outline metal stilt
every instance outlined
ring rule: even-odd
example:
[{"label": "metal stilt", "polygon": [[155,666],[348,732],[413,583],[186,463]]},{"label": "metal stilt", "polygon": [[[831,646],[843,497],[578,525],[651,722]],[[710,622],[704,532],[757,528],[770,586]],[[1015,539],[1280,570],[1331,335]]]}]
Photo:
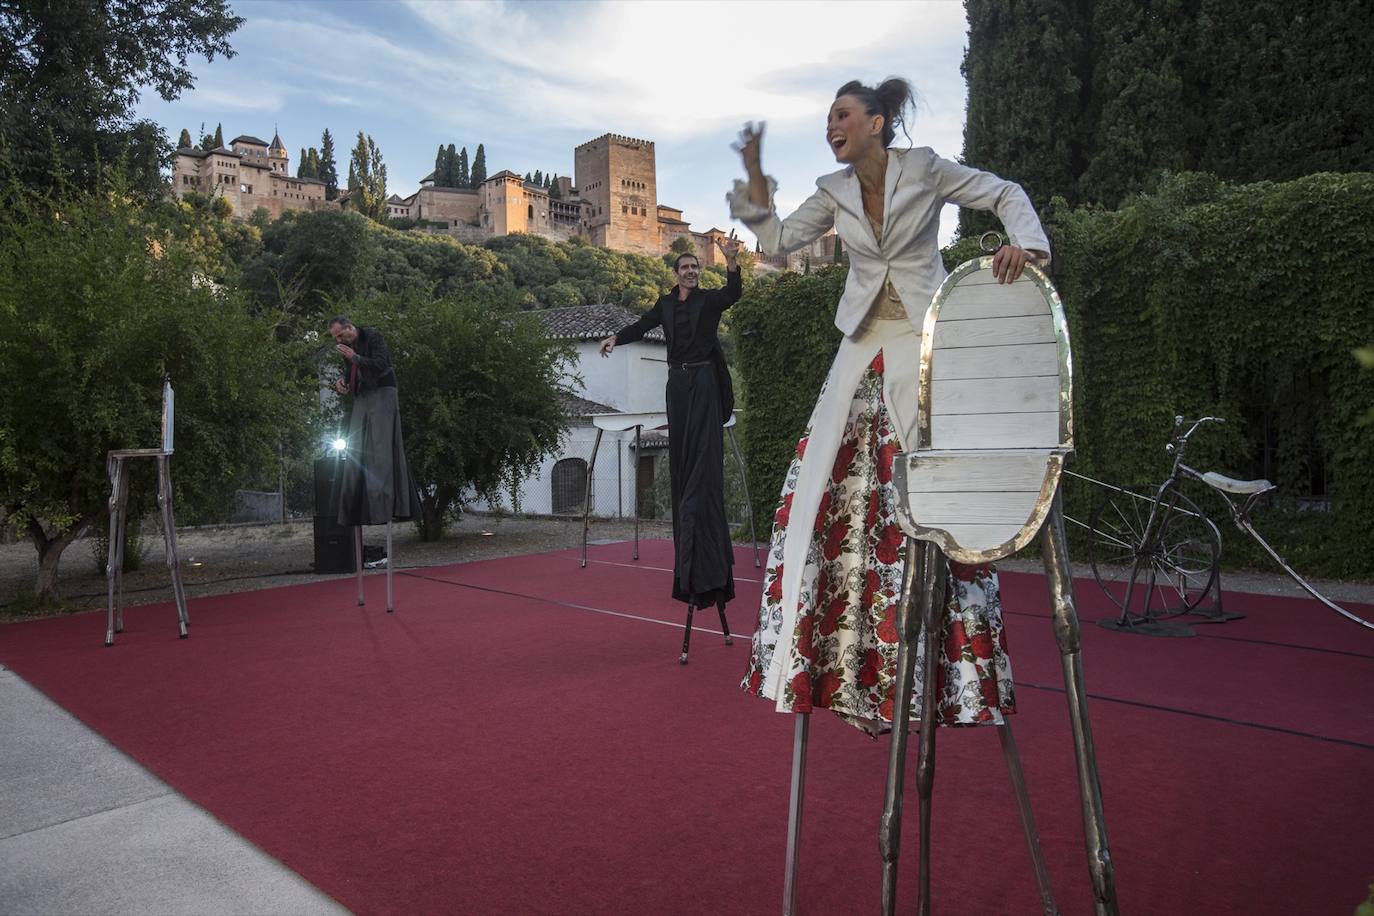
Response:
[{"label": "metal stilt", "polygon": [[726,431],[729,437],[734,455],[740,469],[746,504],[746,509],[749,519],[751,541],[754,555],[754,564],[756,568],[761,568],[760,552],[756,533],[751,499],[749,493],[747,478],[747,470],[735,436],[731,427],[726,427]]},{"label": "metal stilt", "polygon": [[603,433],[602,429],[598,428],[588,469],[584,502],[584,519],[582,535],[582,546],[581,567],[585,568],[587,564],[587,545],[590,522],[590,511],[595,463]]},{"label": "metal stilt", "polygon": [[911,613],[913,587],[916,571],[923,563],[927,545],[908,536],[906,543],[902,588],[897,611],[898,645],[892,728],[884,807],[879,832],[879,846],[883,864],[882,913],[887,914],[895,913],[897,870],[899,853],[906,751],[909,728],[909,709],[913,687],[914,663],[912,648],[918,633],[920,615]]},{"label": "metal stilt", "polygon": [[1086,701],[1086,691],[1080,647],[1079,623],[1072,591],[1072,582],[1063,523],[1062,494],[1057,490],[1047,519],[1039,535],[1046,576],[1053,602],[1053,627],[1060,652],[1075,748],[1075,756],[1089,869],[1094,893],[1094,913],[1098,916],[1118,916],[1118,908],[1100,784]]},{"label": "metal stilt", "polygon": [[726,645],[733,645],[733,639],[731,635],[726,614],[726,603],[724,598],[717,600],[717,608],[719,613],[724,640]]},{"label": "metal stilt", "polygon": [[364,606],[363,563],[363,539],[361,526],[354,526],[355,575],[357,588],[357,606]]},{"label": "metal stilt", "polygon": [[386,613],[394,613],[393,588],[392,540],[392,522],[389,518],[386,525]]},{"label": "metal stilt", "polygon": [[783,910],[784,916],[796,916],[796,890],[803,808],[805,777],[805,767],[810,718],[810,713],[794,713],[795,724],[787,841],[784,874],[784,899]]},{"label": "metal stilt", "polygon": [[686,623],[685,627],[682,651],[680,658],[680,664],[685,665],[688,663],[688,656],[692,627],[692,623],[695,606],[690,602],[688,602]]},{"label": "metal stilt", "polygon": [[1010,721],[1006,720],[996,729],[1007,766],[1042,902],[1043,916],[1059,916],[1055,905],[1048,873],[1043,856],[1038,833]]}]

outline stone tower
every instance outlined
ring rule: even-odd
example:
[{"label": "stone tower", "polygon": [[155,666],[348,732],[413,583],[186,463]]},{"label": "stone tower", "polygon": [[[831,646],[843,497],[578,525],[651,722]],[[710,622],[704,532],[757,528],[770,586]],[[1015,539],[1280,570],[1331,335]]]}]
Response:
[{"label": "stone tower", "polygon": [[278,134],[275,130],[274,135],[268,150],[268,159],[274,173],[289,176],[289,156]]},{"label": "stone tower", "polygon": [[607,134],[574,148],[575,179],[579,195],[589,204],[588,230],[592,244],[619,250],[651,255],[658,254],[660,248],[657,209],[655,152],[653,142],[614,134]]}]

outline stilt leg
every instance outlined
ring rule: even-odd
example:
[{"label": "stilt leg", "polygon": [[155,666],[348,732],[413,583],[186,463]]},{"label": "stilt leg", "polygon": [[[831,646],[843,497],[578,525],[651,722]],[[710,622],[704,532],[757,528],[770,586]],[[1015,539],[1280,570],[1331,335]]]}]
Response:
[{"label": "stilt leg", "polygon": [[751,499],[749,494],[747,478],[747,469],[733,432],[733,428],[727,426],[726,431],[729,436],[733,452],[740,470],[746,503],[746,511],[749,517],[750,533],[754,556],[754,564],[756,568],[761,568],[760,553],[755,528]]},{"label": "stilt leg", "polygon": [[633,559],[639,561],[639,533],[640,511],[638,477],[637,471],[640,453],[641,433],[642,425],[635,425],[635,465],[636,469],[635,476],[634,519],[634,542]]},{"label": "stilt leg", "polygon": [[167,564],[173,585],[174,599],[177,608],[179,637],[183,639],[187,638],[188,617],[184,592],[180,579],[179,559],[177,552],[168,456],[162,455],[157,457],[158,467],[158,500],[163,530]]},{"label": "stilt leg", "polygon": [[800,713],[795,715],[794,742],[784,880],[784,916],[796,916],[796,889],[804,794],[806,753],[809,730],[810,714]]},{"label": "stilt leg", "polygon": [[1086,692],[1080,649],[1079,624],[1072,592],[1072,582],[1063,524],[1062,495],[1056,492],[1051,510],[1040,534],[1043,560],[1053,603],[1053,625],[1060,652],[1070,714],[1089,867],[1094,894],[1094,911],[1097,916],[1118,916],[1118,909],[1099,778],[1086,701]]},{"label": "stilt leg", "polygon": [[726,646],[734,644],[730,631],[726,615],[726,601],[722,598],[717,600],[717,607],[719,614]]},{"label": "stilt leg", "polygon": [[393,586],[392,539],[392,523],[389,519],[386,525],[386,590],[387,598],[386,609],[387,613],[394,613]]},{"label": "stilt leg", "polygon": [[105,638],[105,647],[113,646],[115,634],[115,580],[117,532],[122,524],[119,514],[119,479],[122,472],[122,462],[110,457],[106,468],[111,482],[111,495],[108,502],[109,529],[107,543],[107,632]]},{"label": "stilt leg", "polygon": [[918,916],[929,916],[931,908],[930,891],[931,861],[931,814],[935,761],[939,641],[948,569],[944,554],[936,545],[930,544],[927,549],[923,571],[922,616],[923,687],[921,714],[920,746],[916,773],[920,814],[920,868],[918,886]]},{"label": "stilt leg", "polygon": [[686,623],[682,651],[680,658],[680,664],[684,665],[688,663],[688,654],[691,635],[693,615],[696,607],[690,601],[688,605]]},{"label": "stilt leg", "polygon": [[584,500],[584,521],[582,535],[582,544],[581,567],[585,568],[587,564],[587,545],[590,522],[590,514],[593,478],[596,458],[602,436],[604,431],[598,427],[588,470]]},{"label": "stilt leg", "polygon": [[927,544],[907,537],[902,587],[897,611],[898,647],[891,740],[883,816],[880,823],[879,842],[883,863],[882,914],[894,914],[896,905],[896,892],[907,740],[909,729],[909,711],[912,689],[914,656],[911,649],[917,635],[920,613],[911,613],[916,571],[923,562]]},{"label": "stilt leg", "polygon": [[363,539],[361,526],[355,526],[355,571],[357,590],[357,606],[364,606],[363,563]]},{"label": "stilt leg", "polygon": [[1058,911],[1054,903],[1048,872],[1045,864],[1033,813],[1010,722],[1006,721],[996,729],[1008,769],[1041,898],[1044,916],[1058,916]]}]

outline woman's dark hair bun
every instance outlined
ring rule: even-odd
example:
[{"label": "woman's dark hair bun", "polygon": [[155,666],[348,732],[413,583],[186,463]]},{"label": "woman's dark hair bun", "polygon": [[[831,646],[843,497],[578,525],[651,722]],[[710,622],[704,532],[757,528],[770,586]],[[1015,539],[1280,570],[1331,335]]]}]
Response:
[{"label": "woman's dark hair bun", "polygon": [[890,146],[895,137],[896,129],[900,125],[909,138],[906,128],[907,111],[914,110],[916,102],[915,92],[907,80],[890,76],[875,88],[867,86],[858,80],[852,80],[840,87],[836,94],[836,98],[846,95],[853,95],[864,103],[866,114],[883,116],[882,142],[885,147]]}]

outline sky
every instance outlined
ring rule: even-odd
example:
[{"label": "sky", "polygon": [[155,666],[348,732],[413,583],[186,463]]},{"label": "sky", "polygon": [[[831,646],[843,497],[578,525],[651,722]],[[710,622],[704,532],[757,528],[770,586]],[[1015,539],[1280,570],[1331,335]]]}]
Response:
[{"label": "sky", "polygon": [[[301,147],[318,146],[325,127],[333,133],[341,180],[360,129],[380,146],[388,172],[388,192],[408,196],[432,169],[438,145],[485,146],[488,175],[503,169],[573,175],[573,147],[608,132],[655,141],[659,203],[681,208],[694,230],[744,228],[731,222],[724,194],[744,171],[731,146],[744,122],[767,122],[762,165],[778,181],[777,208],[785,216],[813,191],[816,178],[837,168],[823,137],[825,115],[838,87],[853,78],[872,85],[891,75],[906,77],[922,97],[909,129],[913,143],[952,159],[961,153],[966,91],[959,69],[966,41],[966,20],[959,0],[824,2],[562,0],[384,0],[230,0],[233,11],[247,21],[231,36],[234,58],[189,61],[197,84],[171,103],[145,91],[137,113],[161,124],[174,142],[183,127],[196,137],[222,123],[225,141],[244,133],[269,140],[276,129],[290,154],[293,175]],[[952,237],[957,210],[947,206],[942,223],[942,242]]]}]

